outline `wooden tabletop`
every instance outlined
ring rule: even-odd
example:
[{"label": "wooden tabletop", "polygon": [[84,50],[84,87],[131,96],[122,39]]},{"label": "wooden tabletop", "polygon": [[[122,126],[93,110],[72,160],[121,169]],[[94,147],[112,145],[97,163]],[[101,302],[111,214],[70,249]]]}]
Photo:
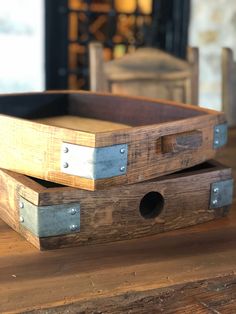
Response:
[{"label": "wooden tabletop", "polygon": [[[40,252],[28,243],[19,235],[0,220],[0,313],[90,313],[230,313],[236,313],[236,204],[235,199],[229,217],[208,223],[146,238],[140,239],[86,247],[44,252]],[[220,153],[219,160],[232,167],[236,178],[236,129],[230,131],[229,143],[226,149]]]}]

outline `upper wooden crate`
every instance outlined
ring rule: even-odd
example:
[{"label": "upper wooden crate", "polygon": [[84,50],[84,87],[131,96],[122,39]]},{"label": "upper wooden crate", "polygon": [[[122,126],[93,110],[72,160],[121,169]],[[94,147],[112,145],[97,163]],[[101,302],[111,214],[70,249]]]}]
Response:
[{"label": "upper wooden crate", "polygon": [[168,101],[90,93],[90,92],[75,92],[64,91],[53,92],[7,95],[0,96],[0,146],[0,167],[35,177],[70,186],[89,190],[104,189],[115,185],[128,184],[145,180],[186,168],[213,158],[217,149],[226,143],[227,133],[227,127],[225,117],[222,113],[188,105],[180,104]]}]

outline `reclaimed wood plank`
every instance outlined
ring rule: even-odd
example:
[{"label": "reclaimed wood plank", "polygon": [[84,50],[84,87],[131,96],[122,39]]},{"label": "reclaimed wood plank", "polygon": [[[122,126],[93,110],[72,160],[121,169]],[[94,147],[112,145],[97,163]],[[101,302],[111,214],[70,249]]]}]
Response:
[{"label": "reclaimed wood plank", "polygon": [[39,314],[47,312],[47,314],[53,314],[62,312],[73,313],[93,313],[98,311],[103,314],[136,313],[166,313],[170,314],[173,313],[177,314],[188,313],[204,314],[215,313],[234,313],[236,310],[236,278],[235,273],[230,276],[227,276],[183,284],[170,286],[167,288],[158,289],[144,292],[131,292],[109,298],[99,298],[92,300],[88,300],[81,302],[76,302],[70,305],[64,305],[53,308],[48,308],[45,310],[35,310],[27,312],[29,314],[37,313]]}]

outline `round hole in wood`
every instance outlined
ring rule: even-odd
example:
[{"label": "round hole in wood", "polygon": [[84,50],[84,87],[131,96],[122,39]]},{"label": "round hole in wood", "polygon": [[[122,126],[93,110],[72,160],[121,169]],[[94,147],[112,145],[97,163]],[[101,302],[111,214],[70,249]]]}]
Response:
[{"label": "round hole in wood", "polygon": [[164,207],[164,199],[162,195],[160,193],[152,191],[152,192],[147,193],[141,200],[139,208],[141,216],[146,219],[152,219],[158,216],[162,211]]}]

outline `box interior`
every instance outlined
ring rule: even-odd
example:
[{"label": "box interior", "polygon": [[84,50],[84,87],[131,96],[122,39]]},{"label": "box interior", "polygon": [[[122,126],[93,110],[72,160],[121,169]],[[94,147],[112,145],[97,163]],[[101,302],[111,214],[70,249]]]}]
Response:
[{"label": "box interior", "polygon": [[91,132],[99,132],[110,131],[138,126],[149,125],[179,120],[207,114],[207,111],[202,111],[196,108],[192,108],[163,103],[144,99],[138,99],[127,97],[123,97],[111,95],[102,95],[90,93],[41,93],[10,95],[0,96],[0,112],[4,114],[27,119],[31,119],[44,124],[53,125],[73,129]]}]

